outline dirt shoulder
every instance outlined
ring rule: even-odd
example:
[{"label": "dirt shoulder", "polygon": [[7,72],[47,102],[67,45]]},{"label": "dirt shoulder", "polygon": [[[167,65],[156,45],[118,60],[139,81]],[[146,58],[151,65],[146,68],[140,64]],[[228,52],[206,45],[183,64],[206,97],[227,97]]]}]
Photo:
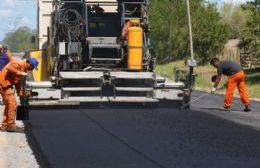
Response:
[{"label": "dirt shoulder", "polygon": [[[26,168],[35,168],[39,167],[39,166],[32,151],[29,146],[25,133],[17,133],[1,132],[0,130],[0,167],[3,168],[19,168],[17,167]],[[2,113],[4,109],[4,106],[0,106],[1,116],[0,114],[0,119],[2,122]],[[19,127],[23,127],[24,126],[22,122],[18,121],[16,122]]]}]

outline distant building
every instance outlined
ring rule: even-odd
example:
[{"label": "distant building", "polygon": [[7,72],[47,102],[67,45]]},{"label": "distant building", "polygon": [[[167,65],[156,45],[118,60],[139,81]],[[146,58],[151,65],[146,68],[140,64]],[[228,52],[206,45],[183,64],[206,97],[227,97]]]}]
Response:
[{"label": "distant building", "polygon": [[238,63],[242,62],[240,60],[240,49],[238,47],[239,42],[240,44],[240,40],[238,39],[232,39],[230,40],[226,43],[222,52],[220,56],[220,59],[223,60],[231,60],[236,62]]}]

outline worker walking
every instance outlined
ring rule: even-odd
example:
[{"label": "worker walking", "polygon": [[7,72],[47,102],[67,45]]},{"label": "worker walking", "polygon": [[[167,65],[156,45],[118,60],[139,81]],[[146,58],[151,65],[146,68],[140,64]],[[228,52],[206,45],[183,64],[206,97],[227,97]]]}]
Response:
[{"label": "worker walking", "polygon": [[2,70],[9,62],[14,60],[14,59],[11,55],[9,51],[8,53],[8,48],[3,46],[3,45],[0,44],[0,71],[2,71]]},{"label": "worker walking", "polygon": [[17,108],[17,106],[16,99],[14,94],[13,87],[15,87],[19,96],[23,96],[23,91],[21,85],[22,77],[27,75],[26,71],[30,71],[34,69],[37,69],[38,63],[36,59],[31,57],[23,61],[13,61],[7,64],[0,74],[0,94],[2,95],[4,104],[5,106],[1,128],[2,131],[6,131],[13,132],[21,130],[21,128],[15,126],[15,120]]},{"label": "worker walking", "polygon": [[230,109],[232,105],[233,101],[233,97],[234,91],[237,85],[241,100],[245,107],[244,111],[247,112],[251,111],[250,107],[250,103],[246,85],[245,80],[245,74],[241,67],[241,66],[234,62],[227,60],[221,61],[217,58],[213,58],[209,63],[217,69],[217,76],[215,80],[215,84],[213,88],[212,87],[212,92],[215,92],[221,80],[221,76],[222,74],[228,76],[228,79],[226,89],[226,93],[224,103],[224,108],[226,109]]}]

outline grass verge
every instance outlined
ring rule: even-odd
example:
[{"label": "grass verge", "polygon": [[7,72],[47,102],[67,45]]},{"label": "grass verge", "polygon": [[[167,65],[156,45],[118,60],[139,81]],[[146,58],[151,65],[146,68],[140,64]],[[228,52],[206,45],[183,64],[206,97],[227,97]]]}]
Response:
[{"label": "grass verge", "polygon": [[[197,75],[196,79],[196,83],[195,85],[197,89],[202,90],[209,91],[213,84],[211,81],[211,76],[215,74],[216,70],[212,67],[210,65],[207,65],[203,66],[199,66],[195,68],[195,72]],[[246,81],[250,98],[260,98],[260,69],[257,69],[253,70],[246,70],[247,78],[246,76]],[[157,74],[172,80],[174,79],[174,68],[188,71],[188,67],[185,65],[184,61],[175,61],[169,63],[158,65],[156,69]],[[225,76],[222,80],[222,85],[226,82],[226,78]],[[225,90],[221,90],[223,91],[218,91],[218,93],[225,93]],[[234,95],[238,96],[237,90]]]}]

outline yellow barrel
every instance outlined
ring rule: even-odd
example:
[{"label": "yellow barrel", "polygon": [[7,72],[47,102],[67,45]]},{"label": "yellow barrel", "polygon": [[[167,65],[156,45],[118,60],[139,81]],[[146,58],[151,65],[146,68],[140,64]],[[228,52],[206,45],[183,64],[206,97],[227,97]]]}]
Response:
[{"label": "yellow barrel", "polygon": [[132,26],[134,27],[130,27],[128,33],[128,69],[133,70],[140,70],[142,69],[142,65],[143,47],[143,32],[142,28],[137,26]]}]

